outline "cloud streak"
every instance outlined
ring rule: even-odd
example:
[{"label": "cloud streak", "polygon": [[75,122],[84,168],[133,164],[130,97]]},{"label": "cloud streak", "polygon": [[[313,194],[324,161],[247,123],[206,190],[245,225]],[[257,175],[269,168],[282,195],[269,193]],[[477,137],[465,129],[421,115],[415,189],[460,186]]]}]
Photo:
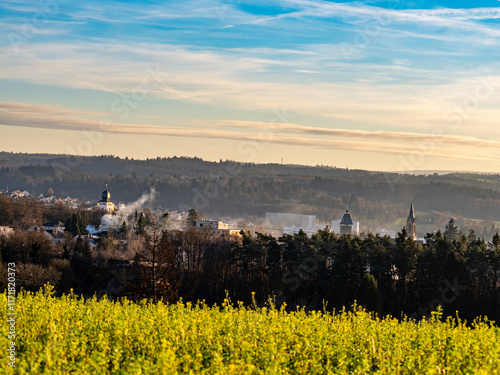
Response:
[{"label": "cloud streak", "polygon": [[[145,43],[125,45],[85,43],[75,46],[68,44],[44,44],[25,47],[22,63],[11,51],[0,49],[0,58],[3,68],[0,72],[0,78],[23,80],[40,84],[49,84],[78,89],[90,89],[120,94],[128,92],[139,84],[144,76],[148,61],[158,61],[163,79],[162,84],[148,92],[149,96],[158,99],[175,100],[190,103],[205,103],[215,107],[251,110],[269,110],[286,107],[300,114],[317,116],[351,123],[355,127],[372,125],[397,128],[402,122],[419,130],[429,129],[442,121],[442,114],[446,109],[474,93],[475,79],[471,79],[478,71],[464,72],[454,68],[453,75],[444,75],[441,71],[408,65],[404,62],[394,62],[390,65],[370,63],[348,63],[324,59],[329,46],[316,46],[300,50],[288,50],[282,55],[278,49],[251,49],[247,52],[231,49],[194,49],[183,46],[163,45]],[[499,110],[492,107],[491,115],[485,116],[488,103],[482,103],[482,110],[474,115],[483,126],[493,125]],[[368,74],[358,74],[364,70]]]},{"label": "cloud streak", "polygon": [[[238,141],[242,148],[252,147],[255,142],[302,147],[307,147],[331,150],[349,150],[389,154],[408,155],[420,152],[423,147],[428,150],[430,156],[456,160],[500,161],[500,156],[497,151],[500,147],[500,141],[484,140],[467,136],[458,136],[396,132],[331,129],[303,126],[296,124],[278,124],[250,121],[220,121],[212,123],[208,123],[185,127],[113,123],[106,132],[121,134],[219,139]],[[102,122],[95,120],[74,118],[67,115],[81,112],[58,107],[33,105],[22,103],[0,103],[0,125],[30,127],[32,128],[100,132]],[[235,128],[236,130],[221,130],[220,128]]]}]

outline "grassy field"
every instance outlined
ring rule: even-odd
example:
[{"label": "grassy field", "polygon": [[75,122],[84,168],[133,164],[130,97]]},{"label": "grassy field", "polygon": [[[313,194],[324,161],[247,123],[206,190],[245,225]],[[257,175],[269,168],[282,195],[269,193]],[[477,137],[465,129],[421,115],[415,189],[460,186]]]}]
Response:
[{"label": "grassy field", "polygon": [[[500,330],[483,319],[467,327],[464,322],[449,320],[441,323],[437,314],[427,321],[418,323],[387,318],[377,318],[362,310],[354,308],[355,312],[344,311],[333,314],[318,312],[307,313],[299,309],[290,313],[270,308],[252,309],[232,305],[228,300],[221,306],[209,307],[203,304],[180,303],[173,305],[141,303],[98,301],[94,299],[84,300],[75,296],[53,297],[50,292],[34,294],[21,293],[17,297],[16,346],[17,352],[16,369],[10,368],[5,354],[0,369],[2,373],[35,374],[39,373],[56,374],[173,374],[177,373],[242,374],[319,374],[328,373],[351,374],[377,373],[386,374],[498,374],[500,366]],[[2,320],[7,321],[7,298],[5,293],[0,295]],[[6,322],[0,343],[6,353],[10,341],[7,336]]]}]

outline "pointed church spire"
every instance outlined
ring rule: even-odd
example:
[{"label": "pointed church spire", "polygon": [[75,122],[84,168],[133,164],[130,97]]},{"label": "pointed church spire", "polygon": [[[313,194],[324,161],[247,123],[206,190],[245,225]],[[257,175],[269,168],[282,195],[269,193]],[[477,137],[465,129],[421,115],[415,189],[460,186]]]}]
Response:
[{"label": "pointed church spire", "polygon": [[411,197],[411,204],[409,213],[408,220],[415,220],[415,213],[413,203],[413,197]]},{"label": "pointed church spire", "polygon": [[411,199],[411,204],[406,227],[408,231],[408,236],[414,240],[418,239],[417,238],[416,233],[416,225],[415,212],[413,204],[413,196]]}]

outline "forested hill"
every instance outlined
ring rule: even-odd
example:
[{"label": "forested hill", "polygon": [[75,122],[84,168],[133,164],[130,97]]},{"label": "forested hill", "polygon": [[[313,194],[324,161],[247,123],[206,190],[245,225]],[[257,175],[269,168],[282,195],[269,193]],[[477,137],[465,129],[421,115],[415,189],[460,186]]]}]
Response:
[{"label": "forested hill", "polygon": [[36,194],[44,194],[50,189],[57,195],[98,201],[104,186],[108,184],[114,202],[128,202],[136,200],[142,193],[154,186],[157,193],[155,205],[170,210],[183,210],[192,207],[211,217],[230,217],[256,221],[268,211],[313,214],[320,220],[339,219],[348,204],[353,219],[361,222],[361,230],[399,229],[404,225],[412,195],[415,203],[419,235],[442,228],[449,218],[453,216],[463,229],[473,228],[486,236],[500,220],[500,175],[463,173],[417,175],[362,171],[320,166],[240,163],[232,161],[208,162],[198,158],[173,157],[142,160],[124,159],[112,156],[83,157],[43,154],[19,154],[0,152],[0,188],[21,189]]}]

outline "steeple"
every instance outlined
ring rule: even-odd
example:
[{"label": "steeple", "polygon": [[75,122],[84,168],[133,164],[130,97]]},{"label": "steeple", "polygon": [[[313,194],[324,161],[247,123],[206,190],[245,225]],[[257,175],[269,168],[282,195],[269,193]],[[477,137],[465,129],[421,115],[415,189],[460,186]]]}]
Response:
[{"label": "steeple", "polygon": [[413,202],[413,196],[411,199],[411,203],[408,219],[410,219],[415,220],[415,216]]},{"label": "steeple", "polygon": [[345,234],[352,235],[353,227],[353,222],[347,208],[346,212],[341,220],[340,225],[340,233],[341,235]]},{"label": "steeple", "polygon": [[98,207],[105,211],[109,213],[113,212],[115,210],[115,206],[114,205],[110,199],[111,196],[108,190],[108,186],[106,183],[106,189],[102,194],[102,198],[98,203]]},{"label": "steeple", "polygon": [[347,209],[346,212],[341,220],[341,224],[347,225],[351,225],[353,224],[352,219]]},{"label": "steeple", "polygon": [[406,227],[408,232],[408,236],[414,240],[418,239],[417,238],[416,233],[416,225],[415,212],[413,204],[413,198],[412,196],[411,203],[411,204]]}]

